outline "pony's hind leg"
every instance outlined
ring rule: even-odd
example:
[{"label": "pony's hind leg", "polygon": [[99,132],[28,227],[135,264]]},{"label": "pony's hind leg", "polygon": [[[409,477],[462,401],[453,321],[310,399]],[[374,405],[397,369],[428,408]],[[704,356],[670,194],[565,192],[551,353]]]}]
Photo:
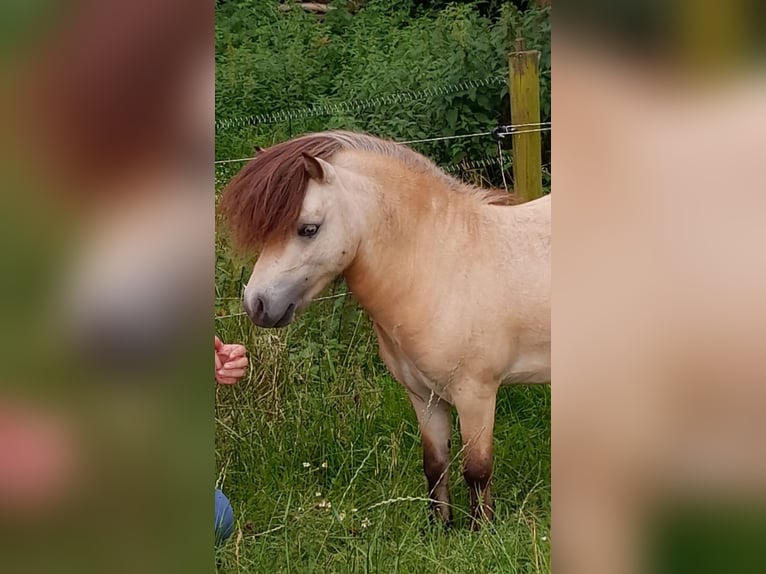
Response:
[{"label": "pony's hind leg", "polygon": [[418,419],[422,439],[424,471],[428,482],[429,496],[432,500],[432,519],[439,519],[448,524],[451,522],[451,506],[448,482],[449,478],[448,471],[450,452],[451,418],[451,405],[431,394],[430,400],[425,400],[410,391],[409,395]]},{"label": "pony's hind leg", "polygon": [[496,396],[494,392],[483,397],[475,395],[454,401],[458,413],[462,440],[463,464],[463,473],[470,492],[473,522],[472,527],[478,530],[482,521],[493,520],[494,510],[490,490],[493,462],[493,432]]}]

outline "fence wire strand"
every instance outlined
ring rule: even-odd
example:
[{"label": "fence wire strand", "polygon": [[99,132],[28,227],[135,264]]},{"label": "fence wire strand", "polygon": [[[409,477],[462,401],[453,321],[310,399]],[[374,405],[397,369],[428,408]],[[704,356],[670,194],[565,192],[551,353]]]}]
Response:
[{"label": "fence wire strand", "polygon": [[455,94],[473,88],[478,88],[496,84],[502,84],[507,82],[507,76],[503,73],[479,80],[469,80],[445,86],[430,87],[421,90],[401,92],[354,100],[324,104],[317,104],[291,109],[285,109],[263,114],[256,114],[220,119],[215,122],[215,130],[224,130],[236,127],[246,127],[261,124],[277,123],[285,121],[305,118],[356,112],[373,107],[378,107],[384,105],[402,104],[440,96]]},{"label": "fence wire strand", "polygon": [[[464,134],[449,136],[437,136],[428,138],[396,142],[403,145],[408,145],[418,143],[423,143],[480,137],[491,135],[493,131],[487,131],[468,134]],[[551,130],[551,122],[540,122],[538,123],[519,124],[504,126],[515,130],[518,128],[525,128],[512,131],[510,135],[549,131]],[[235,158],[231,159],[217,160],[213,163],[217,165],[246,162],[253,160],[256,156],[251,157]]]},{"label": "fence wire strand", "polygon": [[[455,94],[472,88],[476,89],[495,84],[503,84],[507,82],[507,75],[503,73],[478,80],[468,80],[444,86],[437,86],[414,91],[407,91],[347,101],[322,104],[314,104],[292,109],[284,109],[262,114],[252,114],[220,119],[215,121],[215,130],[225,130],[235,127],[244,127],[281,122],[299,119],[345,113],[356,112],[366,109],[383,105],[399,104],[417,101],[435,97]],[[540,76],[550,76],[551,70],[540,70]]]}]

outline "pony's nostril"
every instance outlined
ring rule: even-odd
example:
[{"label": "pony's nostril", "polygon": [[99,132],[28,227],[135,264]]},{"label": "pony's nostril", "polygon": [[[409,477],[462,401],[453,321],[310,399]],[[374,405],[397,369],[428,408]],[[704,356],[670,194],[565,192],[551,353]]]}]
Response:
[{"label": "pony's nostril", "polygon": [[265,307],[264,302],[262,298],[258,297],[257,300],[257,307],[256,314],[260,316],[264,314],[264,311]]}]

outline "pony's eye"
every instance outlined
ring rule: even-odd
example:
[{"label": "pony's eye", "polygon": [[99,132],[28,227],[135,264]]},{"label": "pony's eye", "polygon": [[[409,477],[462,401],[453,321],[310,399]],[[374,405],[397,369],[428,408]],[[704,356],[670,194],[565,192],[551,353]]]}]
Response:
[{"label": "pony's eye", "polygon": [[313,237],[317,233],[319,229],[319,225],[311,224],[307,224],[303,225],[300,225],[298,231],[298,235],[304,237]]}]

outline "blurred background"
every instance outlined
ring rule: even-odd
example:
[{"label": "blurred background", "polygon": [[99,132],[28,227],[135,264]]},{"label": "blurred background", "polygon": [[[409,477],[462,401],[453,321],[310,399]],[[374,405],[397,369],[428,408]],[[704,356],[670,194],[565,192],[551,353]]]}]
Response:
[{"label": "blurred background", "polygon": [[557,126],[552,148],[556,159],[556,202],[554,222],[553,405],[554,512],[553,568],[562,572],[762,572],[766,566],[763,537],[766,533],[765,372],[763,360],[766,272],[762,161],[766,143],[766,75],[763,68],[763,3],[713,0],[696,2],[574,2],[558,5],[555,19],[553,108]]},{"label": "blurred background", "polygon": [[0,9],[1,51],[0,220],[2,275],[0,290],[0,345],[3,367],[0,377],[0,543],[4,572],[133,572],[210,571],[213,567],[212,488],[213,478],[212,371],[210,357],[212,333],[211,290],[213,262],[213,8],[210,3],[89,0],[65,2],[4,2]]}]

